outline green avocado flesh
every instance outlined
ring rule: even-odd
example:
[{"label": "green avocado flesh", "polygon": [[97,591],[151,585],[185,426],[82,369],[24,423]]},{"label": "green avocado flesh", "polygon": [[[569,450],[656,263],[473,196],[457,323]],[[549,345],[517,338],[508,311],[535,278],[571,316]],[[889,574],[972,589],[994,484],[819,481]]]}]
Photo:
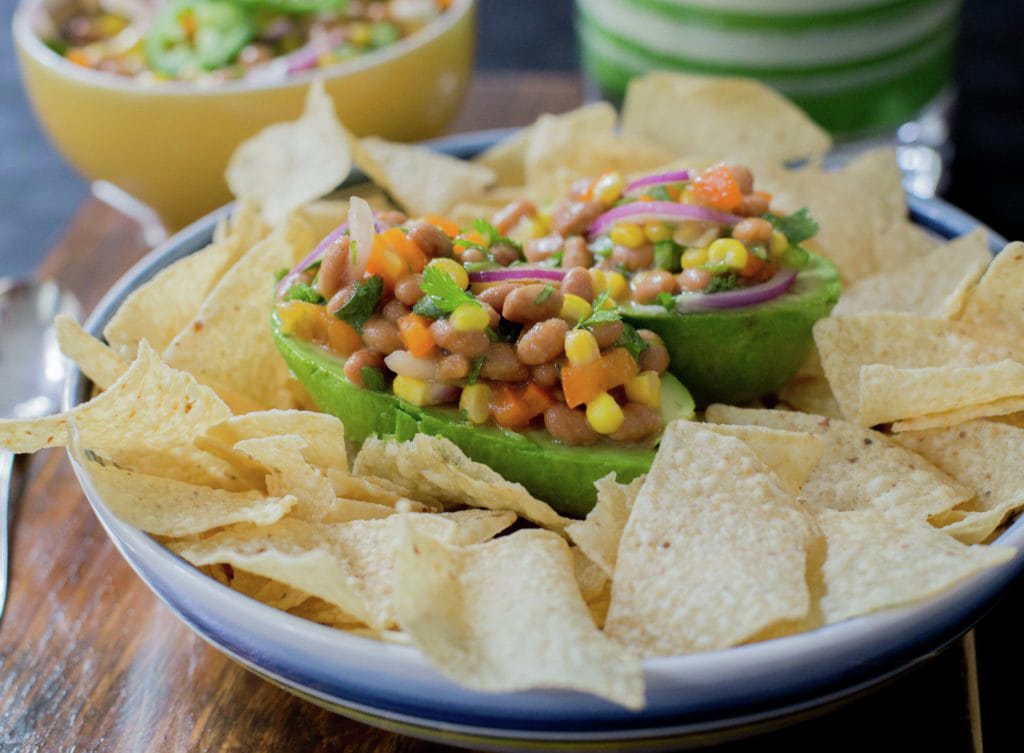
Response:
[{"label": "green avocado flesh", "polygon": [[[596,501],[595,481],[613,471],[623,484],[648,471],[655,456],[651,446],[615,446],[610,443],[586,447],[574,447],[556,443],[542,430],[518,433],[491,426],[479,426],[466,423],[455,408],[419,408],[388,393],[358,388],[347,380],[343,373],[344,361],[316,346],[282,334],[276,313],[272,318],[272,329],[278,347],[294,375],[304,386],[320,409],[336,416],[344,422],[346,439],[358,446],[368,437],[376,435],[408,440],[418,433],[447,437],[473,459],[489,466],[508,480],[520,483],[537,497],[546,501],[563,515],[585,517]],[[693,417],[694,403],[687,390],[669,373],[662,376],[662,415],[667,420]]]},{"label": "green avocado flesh", "polygon": [[837,268],[829,260],[810,253],[809,263],[799,273],[792,287],[782,296],[762,304],[742,308],[680,314],[666,312],[663,308],[624,306],[623,317],[636,327],[653,330],[664,339],[671,358],[670,369],[691,392],[699,407],[718,401],[733,404],[746,402],[777,390],[790,379],[808,356],[813,342],[812,327],[817,320],[827,316],[838,300],[841,290]]}]

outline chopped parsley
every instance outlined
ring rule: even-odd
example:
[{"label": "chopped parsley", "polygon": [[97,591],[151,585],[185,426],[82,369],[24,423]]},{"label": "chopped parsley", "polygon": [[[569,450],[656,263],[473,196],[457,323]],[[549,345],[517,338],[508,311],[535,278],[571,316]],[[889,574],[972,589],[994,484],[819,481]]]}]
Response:
[{"label": "chopped parsley", "polygon": [[617,347],[622,347],[628,350],[635,360],[639,360],[640,354],[650,346],[648,342],[641,338],[635,328],[629,324],[624,322],[623,325],[623,333],[613,345]]},{"label": "chopped parsley", "polygon": [[534,300],[534,305],[541,305],[549,299],[555,291],[554,287],[550,284],[546,284]]},{"label": "chopped parsley", "polygon": [[770,213],[764,213],[763,218],[770,222],[775,229],[785,235],[790,244],[796,245],[816,235],[819,230],[819,225],[810,215],[806,207],[805,207],[787,216],[781,216]]},{"label": "chopped parsley", "polygon": [[575,326],[575,329],[591,329],[597,325],[621,320],[621,312],[618,307],[607,308],[603,307],[609,298],[609,292],[603,291],[594,301],[592,307],[593,309],[591,314],[578,322]]},{"label": "chopped parsley", "polygon": [[380,392],[385,391],[386,385],[383,374],[380,369],[372,367],[363,367],[360,372],[363,388]]},{"label": "chopped parsley", "polygon": [[486,360],[485,356],[480,356],[473,360],[471,367],[467,375],[467,383],[470,385],[474,385],[477,381],[482,368]]},{"label": "chopped parsley", "polygon": [[295,282],[286,292],[282,299],[286,301],[303,301],[309,303],[320,305],[326,303],[326,299],[317,290],[307,283],[299,282]]},{"label": "chopped parsley", "polygon": [[710,294],[734,290],[740,287],[740,281],[738,276],[734,273],[730,272],[725,274],[713,276],[709,283],[703,292]]},{"label": "chopped parsley", "polygon": [[[464,290],[444,271],[436,267],[427,266],[423,272],[423,280],[420,286],[425,295],[417,305],[418,307],[422,301],[429,298],[431,303],[423,306],[433,305],[442,314],[450,314],[461,305],[466,304],[479,305],[473,295]],[[424,313],[423,310],[416,313]]]},{"label": "chopped parsley", "polygon": [[347,322],[361,335],[363,324],[372,316],[375,309],[380,300],[383,290],[383,278],[375,275],[364,281],[355,283],[355,291],[351,297],[335,314],[337,318]]},{"label": "chopped parsley", "polygon": [[654,302],[665,308],[667,312],[671,312],[675,311],[677,302],[675,298],[672,294],[665,292],[660,292]]}]

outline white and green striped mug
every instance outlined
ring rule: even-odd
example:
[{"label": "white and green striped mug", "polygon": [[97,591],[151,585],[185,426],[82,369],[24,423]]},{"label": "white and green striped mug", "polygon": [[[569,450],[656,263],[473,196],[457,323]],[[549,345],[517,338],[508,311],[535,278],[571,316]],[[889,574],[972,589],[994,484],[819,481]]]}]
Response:
[{"label": "white and green striped mug", "polygon": [[655,69],[759,78],[791,98],[833,134],[843,137],[881,132],[913,119],[950,81],[961,0],[577,0],[577,27],[585,69],[610,99],[620,99],[631,76]]}]

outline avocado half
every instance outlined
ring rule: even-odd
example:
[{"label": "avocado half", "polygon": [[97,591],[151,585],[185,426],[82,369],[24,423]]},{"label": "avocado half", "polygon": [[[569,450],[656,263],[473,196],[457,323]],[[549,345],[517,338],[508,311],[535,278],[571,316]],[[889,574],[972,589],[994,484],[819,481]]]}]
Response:
[{"label": "avocado half", "polygon": [[682,314],[667,312],[659,306],[623,306],[623,317],[635,327],[653,330],[663,338],[670,355],[670,370],[690,391],[700,408],[714,402],[738,404],[772,393],[789,381],[810,353],[813,342],[812,327],[817,320],[826,317],[839,299],[841,287],[838,271],[832,261],[810,253],[808,264],[799,272],[793,285],[786,293],[768,302],[748,307]]},{"label": "avocado half", "polygon": [[[295,377],[302,383],[318,407],[342,420],[347,440],[359,447],[367,437],[375,435],[407,440],[419,433],[446,437],[473,459],[487,465],[509,480],[521,483],[535,496],[546,501],[562,515],[584,517],[596,502],[595,481],[614,471],[619,482],[625,483],[648,471],[654,458],[654,448],[647,446],[619,447],[610,443],[586,447],[574,447],[557,443],[541,430],[521,434],[492,426],[478,426],[465,422],[455,408],[420,408],[388,393],[359,388],[348,381],[344,374],[344,361],[318,347],[282,334],[278,317],[274,313],[271,324],[276,344]],[[662,413],[666,420],[693,417],[694,403],[686,389],[669,373],[662,376]]]}]

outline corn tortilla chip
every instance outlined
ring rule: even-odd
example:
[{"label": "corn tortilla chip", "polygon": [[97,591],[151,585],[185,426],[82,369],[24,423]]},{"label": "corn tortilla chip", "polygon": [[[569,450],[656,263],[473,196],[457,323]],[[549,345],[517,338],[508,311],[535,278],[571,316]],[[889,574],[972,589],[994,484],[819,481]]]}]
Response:
[{"label": "corn tortilla chip", "polygon": [[833,418],[842,418],[842,413],[825,376],[817,350],[812,348],[812,352],[788,384],[779,390],[778,396],[784,403],[803,412]]},{"label": "corn tortilla chip", "polygon": [[395,588],[398,622],[415,644],[442,673],[469,687],[490,692],[508,692],[544,687],[568,688],[591,693],[635,710],[644,706],[644,680],[640,662],[601,633],[594,624],[575,579],[570,549],[559,536],[543,531],[521,531],[479,546],[453,547],[409,528],[404,533],[397,559]]},{"label": "corn tortilla chip", "polygon": [[73,319],[64,315],[58,315],[54,322],[58,343],[63,354],[76,363],[83,373],[100,389],[108,389],[128,368],[129,364],[106,345],[88,333]]},{"label": "corn tortilla chip", "polygon": [[1012,397],[978,405],[971,406],[940,412],[896,422],[891,426],[891,430],[895,433],[950,427],[980,418],[988,418],[997,419],[1001,417],[1016,414],[1024,410],[1024,398],[1016,397]]},{"label": "corn tortilla chip", "polygon": [[625,645],[648,656],[683,654],[729,647],[745,641],[780,622],[804,618],[812,605],[806,580],[807,550],[817,535],[814,523],[798,502],[780,486],[776,478],[744,442],[690,422],[676,421],[668,426],[651,469],[641,489],[621,539],[605,631]]},{"label": "corn tortilla chip", "polygon": [[1003,341],[1024,359],[1024,259],[1024,243],[1015,242],[1007,245],[994,259],[983,277],[967,298],[960,319],[966,323],[1002,333]]},{"label": "corn tortilla chip", "polygon": [[343,182],[351,170],[352,162],[348,134],[337,118],[333,101],[324,89],[322,80],[316,79],[308,90],[303,113],[298,120],[270,125],[239,145],[231,156],[225,175],[229,188],[236,197],[252,199],[260,205],[263,216],[272,226],[283,221],[290,212],[313,200],[328,194]]},{"label": "corn tortilla chip", "polygon": [[226,584],[233,589],[267,605],[285,611],[293,609],[313,599],[309,594],[268,578],[250,573],[240,569],[231,568],[231,576],[226,580]]},{"label": "corn tortilla chip", "polygon": [[616,483],[616,475],[612,473],[596,481],[597,496],[595,505],[583,521],[573,521],[565,529],[568,535],[586,557],[600,568],[607,578],[613,578],[621,534],[626,524],[634,501],[644,481],[644,476],[638,477],[628,484]]},{"label": "corn tortilla chip", "polygon": [[331,468],[347,471],[348,463],[343,424],[339,419],[329,414],[308,411],[288,410],[270,410],[235,416],[209,428],[200,441],[200,445],[218,454],[228,454],[237,442],[248,439],[287,435],[299,436],[306,443],[302,453],[307,461],[325,473]]},{"label": "corn tortilla chip", "polygon": [[622,128],[624,133],[649,138],[677,155],[704,154],[720,159],[739,161],[761,159],[780,163],[803,158],[818,159],[832,146],[829,136],[796,106],[766,86],[752,80],[658,72],[645,75],[630,82],[623,106]]},{"label": "corn tortilla chip", "polygon": [[820,509],[815,514],[828,546],[823,572],[826,591],[821,601],[821,610],[827,623],[834,623],[871,612],[914,602],[934,596],[967,578],[1011,559],[1016,552],[1012,547],[966,546],[928,526],[897,522],[872,510],[847,511],[843,512]]},{"label": "corn tortilla chip", "polygon": [[824,443],[820,438],[809,432],[750,425],[718,424],[712,421],[703,427],[720,434],[735,437],[743,441],[776,476],[783,489],[794,496],[798,494],[822,456]]},{"label": "corn tortilla chip", "polygon": [[898,519],[922,523],[970,499],[973,493],[969,487],[957,482],[938,468],[892,441],[884,435],[845,421],[789,411],[744,409],[714,404],[707,409],[707,419],[720,423],[756,425],[815,434],[825,441],[822,456],[800,491],[799,499],[811,507],[843,510],[874,509]]}]

